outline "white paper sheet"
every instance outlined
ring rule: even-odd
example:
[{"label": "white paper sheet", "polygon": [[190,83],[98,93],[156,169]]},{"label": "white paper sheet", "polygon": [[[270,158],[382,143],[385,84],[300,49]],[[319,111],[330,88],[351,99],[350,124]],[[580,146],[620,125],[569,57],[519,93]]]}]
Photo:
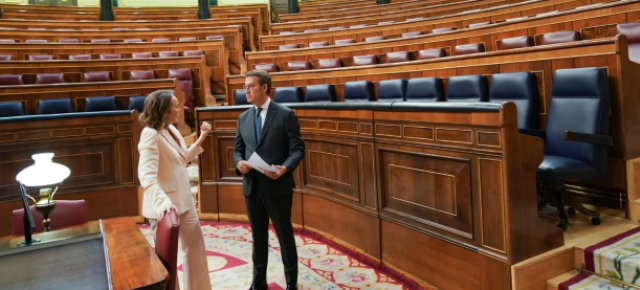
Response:
[{"label": "white paper sheet", "polygon": [[252,167],[252,168],[257,170],[261,172],[267,171],[270,172],[278,172],[278,170],[274,168],[263,160],[255,151],[250,157],[248,161],[248,162]]}]

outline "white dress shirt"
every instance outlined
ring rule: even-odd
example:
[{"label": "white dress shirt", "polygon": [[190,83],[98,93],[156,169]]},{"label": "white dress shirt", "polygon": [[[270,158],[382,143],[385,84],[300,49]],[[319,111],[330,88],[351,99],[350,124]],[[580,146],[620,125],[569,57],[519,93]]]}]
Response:
[{"label": "white dress shirt", "polygon": [[[268,96],[267,99],[265,103],[261,106],[262,109],[260,113],[261,121],[261,130],[264,126],[267,114],[267,111],[270,103],[270,99]],[[253,106],[257,113],[258,106],[257,108],[257,106]]]}]

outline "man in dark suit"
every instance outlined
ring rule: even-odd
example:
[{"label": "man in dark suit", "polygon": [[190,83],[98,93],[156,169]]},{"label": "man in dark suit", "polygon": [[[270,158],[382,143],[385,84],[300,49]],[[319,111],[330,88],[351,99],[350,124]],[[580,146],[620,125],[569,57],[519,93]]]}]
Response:
[{"label": "man in dark suit", "polygon": [[[270,100],[271,79],[268,73],[262,70],[255,70],[247,73],[244,87],[247,99],[253,106],[239,116],[233,155],[237,175],[243,174],[243,192],[253,238],[253,280],[250,290],[262,290],[267,289],[266,275],[268,259],[268,227],[270,218],[274,226],[280,245],[287,285],[287,289],[297,289],[298,261],[291,219],[293,188],[293,180],[292,173],[304,157],[305,147],[300,131],[299,123],[293,111]],[[246,160],[255,152],[278,171],[276,172],[257,172]]]}]

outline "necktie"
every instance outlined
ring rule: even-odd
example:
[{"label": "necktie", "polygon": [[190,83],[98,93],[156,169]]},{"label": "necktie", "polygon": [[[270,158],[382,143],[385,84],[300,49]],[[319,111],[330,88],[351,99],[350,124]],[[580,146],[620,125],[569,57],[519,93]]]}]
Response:
[{"label": "necktie", "polygon": [[257,113],[255,117],[254,121],[256,136],[256,142],[259,142],[261,133],[261,122],[262,124],[261,118],[261,114],[262,108],[258,108]]}]

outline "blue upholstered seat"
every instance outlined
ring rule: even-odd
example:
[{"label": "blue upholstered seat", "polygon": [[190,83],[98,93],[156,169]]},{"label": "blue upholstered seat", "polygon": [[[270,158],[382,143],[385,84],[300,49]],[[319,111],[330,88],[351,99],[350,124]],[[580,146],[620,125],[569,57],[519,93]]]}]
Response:
[{"label": "blue upholstered seat", "polygon": [[518,128],[538,128],[538,100],[539,98],[535,76],[530,72],[517,72],[515,73],[509,73],[495,74],[492,76],[489,94],[489,102],[496,103],[502,103],[508,101],[514,102],[517,106]]},{"label": "blue upholstered seat", "polygon": [[326,84],[321,84],[319,85],[310,85],[306,87],[305,94],[305,102],[332,102],[336,101],[336,94],[335,89],[332,85]]},{"label": "blue upholstered seat", "polygon": [[377,96],[377,102],[385,102],[404,101],[406,95],[407,81],[403,79],[396,79],[392,80],[386,80],[380,81],[378,85]]},{"label": "blue upholstered seat", "polygon": [[446,102],[483,102],[487,101],[488,92],[486,79],[480,75],[467,75],[463,76],[455,76],[450,78],[447,87]]},{"label": "blue upholstered seat", "polygon": [[86,99],[85,108],[85,112],[111,111],[117,110],[116,99],[112,96],[106,96],[104,97],[90,97]]},{"label": "blue upholstered seat", "polygon": [[37,114],[51,114],[72,113],[73,111],[72,104],[70,99],[52,99],[50,100],[39,100],[37,107]]},{"label": "blue upholstered seat", "polygon": [[413,102],[434,102],[445,101],[442,82],[441,78],[429,77],[423,78],[415,78],[411,79],[407,82],[406,97],[406,101]]},{"label": "blue upholstered seat", "polygon": [[2,102],[4,103],[0,103],[0,117],[8,117],[19,116],[24,115],[24,110],[22,102]]},{"label": "blue upholstered seat", "polygon": [[128,110],[134,110],[134,109],[138,111],[138,113],[142,113],[144,110],[144,103],[146,99],[146,96],[134,96],[129,98]]},{"label": "blue upholstered seat", "polygon": [[303,96],[302,89],[298,87],[279,87],[275,89],[274,96],[274,100],[278,103],[292,103],[303,102]]},{"label": "blue upholstered seat", "polygon": [[375,100],[373,85],[370,81],[353,81],[349,82],[346,82],[344,86],[344,102],[364,102],[371,101]]},{"label": "blue upholstered seat", "polygon": [[234,93],[234,104],[237,105],[244,105],[249,104],[246,97],[246,93],[245,90],[235,90]]}]

